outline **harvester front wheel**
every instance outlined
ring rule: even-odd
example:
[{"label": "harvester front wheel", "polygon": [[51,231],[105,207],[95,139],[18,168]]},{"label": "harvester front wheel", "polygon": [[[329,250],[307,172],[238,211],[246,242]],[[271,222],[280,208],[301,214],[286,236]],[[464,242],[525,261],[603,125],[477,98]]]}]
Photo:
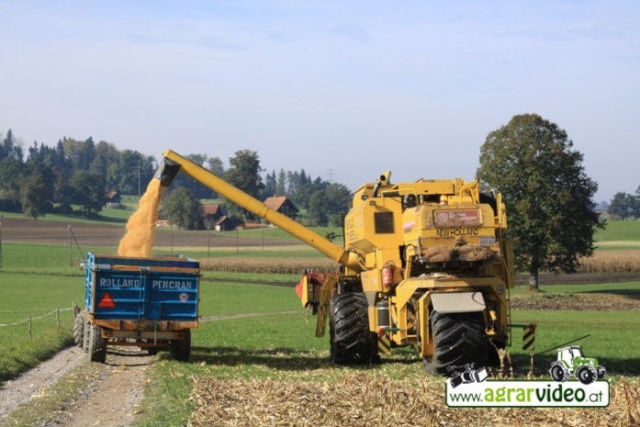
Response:
[{"label": "harvester front wheel", "polygon": [[338,364],[358,364],[377,363],[379,360],[377,342],[377,336],[369,330],[368,307],[366,297],[363,293],[350,292],[334,295],[331,300],[329,309],[330,317],[330,339],[331,361]]},{"label": "harvester front wheel", "polygon": [[430,322],[434,345],[434,353],[432,357],[424,359],[426,369],[428,373],[448,374],[448,366],[461,366],[473,362],[476,368],[486,367],[492,361],[495,350],[491,345],[486,335],[484,318],[481,312],[455,313],[440,313],[435,310],[431,312]]}]

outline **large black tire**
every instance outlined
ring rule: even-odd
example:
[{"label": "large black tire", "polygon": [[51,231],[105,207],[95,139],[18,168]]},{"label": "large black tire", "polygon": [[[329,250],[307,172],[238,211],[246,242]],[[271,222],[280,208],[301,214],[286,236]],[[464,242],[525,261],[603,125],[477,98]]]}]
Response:
[{"label": "large black tire", "polygon": [[330,319],[330,337],[331,361],[338,364],[366,364],[379,362],[377,339],[376,334],[369,331],[368,307],[366,296],[362,293],[349,292],[332,296],[330,303],[329,311]]},{"label": "large black tire", "polygon": [[434,355],[430,358],[424,358],[425,366],[428,373],[449,374],[448,366],[463,366],[468,363],[473,363],[476,369],[486,366],[494,362],[496,350],[490,343],[486,335],[484,318],[482,312],[458,313],[440,313],[434,310],[431,314],[430,321],[431,329],[434,345]]},{"label": "large black tire", "polygon": [[93,362],[104,363],[106,360],[106,356],[107,340],[102,338],[102,328],[97,325],[91,325],[89,328],[89,337],[88,354],[89,360]]},{"label": "large black tire", "polygon": [[188,329],[184,331],[185,337],[183,340],[177,340],[172,342],[170,352],[171,350],[171,355],[174,360],[186,362],[190,361],[191,347],[191,331]]},{"label": "large black tire", "polygon": [[83,311],[74,318],[74,324],[73,331],[74,341],[76,345],[81,348],[84,348],[84,329],[86,321],[86,317]]}]

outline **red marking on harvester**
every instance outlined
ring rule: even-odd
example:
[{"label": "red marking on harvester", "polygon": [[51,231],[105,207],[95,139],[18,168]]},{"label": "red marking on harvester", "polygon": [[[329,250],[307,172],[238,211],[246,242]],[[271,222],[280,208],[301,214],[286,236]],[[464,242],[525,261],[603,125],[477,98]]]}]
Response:
[{"label": "red marking on harvester", "polygon": [[98,307],[103,308],[113,308],[115,307],[115,303],[114,301],[108,293],[105,293],[103,297],[98,304]]}]

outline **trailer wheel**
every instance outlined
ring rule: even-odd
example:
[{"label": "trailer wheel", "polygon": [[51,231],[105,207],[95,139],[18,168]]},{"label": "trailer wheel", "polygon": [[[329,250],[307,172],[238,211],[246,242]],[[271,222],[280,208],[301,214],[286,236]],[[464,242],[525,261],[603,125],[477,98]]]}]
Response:
[{"label": "trailer wheel", "polygon": [[95,362],[104,363],[106,360],[106,354],[107,340],[102,338],[102,328],[97,325],[91,325],[89,328],[89,338],[88,353],[90,361]]},{"label": "trailer wheel", "polygon": [[83,318],[83,342],[82,349],[83,347],[85,353],[89,352],[90,342],[90,331],[91,325],[87,316],[84,313]]},{"label": "trailer wheel", "polygon": [[74,341],[76,345],[81,348],[84,348],[84,331],[86,320],[84,312],[80,312],[74,319],[74,326],[73,331]]},{"label": "trailer wheel", "polygon": [[185,361],[185,362],[190,360],[191,346],[191,331],[188,329],[184,331],[185,337],[184,339],[172,342],[171,347],[171,355],[174,360],[181,361]]},{"label": "trailer wheel", "polygon": [[475,367],[479,368],[487,366],[493,359],[492,355],[495,351],[488,339],[485,332],[485,323],[482,312],[456,313],[440,313],[434,310],[431,314],[430,322],[434,345],[434,355],[430,358],[424,358],[425,367],[428,373],[449,374],[448,366],[460,366],[473,362]]},{"label": "trailer wheel", "polygon": [[332,296],[330,303],[329,311],[330,317],[330,335],[331,361],[338,364],[363,364],[379,362],[377,342],[377,335],[369,331],[368,305],[365,295],[361,293],[350,292]]}]

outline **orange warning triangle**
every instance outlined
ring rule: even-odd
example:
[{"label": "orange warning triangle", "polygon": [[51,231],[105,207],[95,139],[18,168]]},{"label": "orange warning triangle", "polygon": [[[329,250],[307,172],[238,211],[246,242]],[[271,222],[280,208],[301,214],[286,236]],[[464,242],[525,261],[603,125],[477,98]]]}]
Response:
[{"label": "orange warning triangle", "polygon": [[111,297],[108,293],[105,293],[103,297],[98,304],[98,307],[103,308],[114,308],[115,306],[114,300]]}]

